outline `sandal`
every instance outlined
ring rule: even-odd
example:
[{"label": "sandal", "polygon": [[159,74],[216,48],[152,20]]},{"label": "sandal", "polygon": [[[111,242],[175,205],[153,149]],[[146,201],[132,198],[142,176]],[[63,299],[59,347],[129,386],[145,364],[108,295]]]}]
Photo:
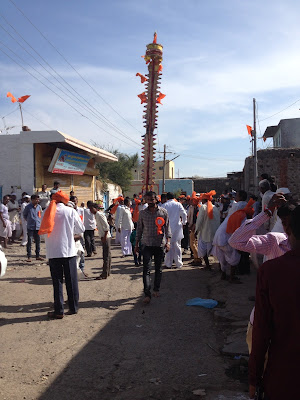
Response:
[{"label": "sandal", "polygon": [[47,314],[48,318],[55,319],[61,319],[65,316],[62,314],[57,314],[54,312],[48,312]]}]

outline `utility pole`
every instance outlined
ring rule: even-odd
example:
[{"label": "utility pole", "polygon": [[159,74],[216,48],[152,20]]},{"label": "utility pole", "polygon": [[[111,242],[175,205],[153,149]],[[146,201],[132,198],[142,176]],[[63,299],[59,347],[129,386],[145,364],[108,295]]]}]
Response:
[{"label": "utility pole", "polygon": [[253,170],[253,186],[254,190],[253,191],[255,195],[257,192],[257,182],[258,175],[257,164],[257,155],[256,130],[256,101],[254,97],[253,99],[253,120],[254,118],[253,127],[253,163],[254,161]]},{"label": "utility pole", "polygon": [[[163,170],[162,187],[162,193],[166,192],[165,191],[165,168],[167,164],[166,163],[166,154],[170,154],[173,152],[167,152],[166,149],[166,144],[164,144],[164,151],[162,152],[156,152],[159,153],[163,153]],[[176,156],[175,158],[177,158]]]}]

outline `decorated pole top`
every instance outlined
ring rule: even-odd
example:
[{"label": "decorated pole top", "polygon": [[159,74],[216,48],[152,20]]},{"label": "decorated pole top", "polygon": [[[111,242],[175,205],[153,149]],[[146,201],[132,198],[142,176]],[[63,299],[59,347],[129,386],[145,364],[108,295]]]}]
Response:
[{"label": "decorated pole top", "polygon": [[146,53],[143,57],[148,67],[148,74],[144,75],[137,73],[136,75],[140,77],[142,84],[145,84],[145,91],[138,95],[141,101],[141,104],[145,103],[144,108],[144,126],[146,129],[146,133],[143,137],[142,146],[143,167],[142,172],[143,185],[142,190],[143,193],[153,189],[155,172],[154,165],[155,150],[154,145],[155,145],[154,138],[155,136],[154,131],[157,127],[158,109],[157,111],[158,105],[165,96],[163,93],[159,92],[160,87],[159,82],[161,78],[163,53],[163,46],[157,43],[157,35],[155,31],[153,42],[146,46]]}]

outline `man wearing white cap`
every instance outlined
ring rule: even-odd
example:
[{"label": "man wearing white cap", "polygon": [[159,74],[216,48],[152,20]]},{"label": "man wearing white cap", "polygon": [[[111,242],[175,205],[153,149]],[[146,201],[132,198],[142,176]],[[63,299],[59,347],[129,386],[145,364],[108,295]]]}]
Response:
[{"label": "man wearing white cap", "polygon": [[21,246],[26,246],[27,244],[28,239],[27,228],[27,222],[23,215],[25,208],[30,202],[30,197],[29,195],[25,195],[23,198],[24,200],[22,204],[21,205],[21,221],[22,225],[23,237],[21,244]]}]

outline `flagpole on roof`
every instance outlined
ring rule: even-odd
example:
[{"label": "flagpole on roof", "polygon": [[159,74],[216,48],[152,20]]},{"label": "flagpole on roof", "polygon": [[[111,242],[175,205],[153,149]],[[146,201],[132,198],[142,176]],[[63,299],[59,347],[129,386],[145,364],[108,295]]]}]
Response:
[{"label": "flagpole on roof", "polygon": [[21,117],[22,127],[24,126],[23,117],[22,109],[21,104],[20,102],[18,103],[19,105]]}]

